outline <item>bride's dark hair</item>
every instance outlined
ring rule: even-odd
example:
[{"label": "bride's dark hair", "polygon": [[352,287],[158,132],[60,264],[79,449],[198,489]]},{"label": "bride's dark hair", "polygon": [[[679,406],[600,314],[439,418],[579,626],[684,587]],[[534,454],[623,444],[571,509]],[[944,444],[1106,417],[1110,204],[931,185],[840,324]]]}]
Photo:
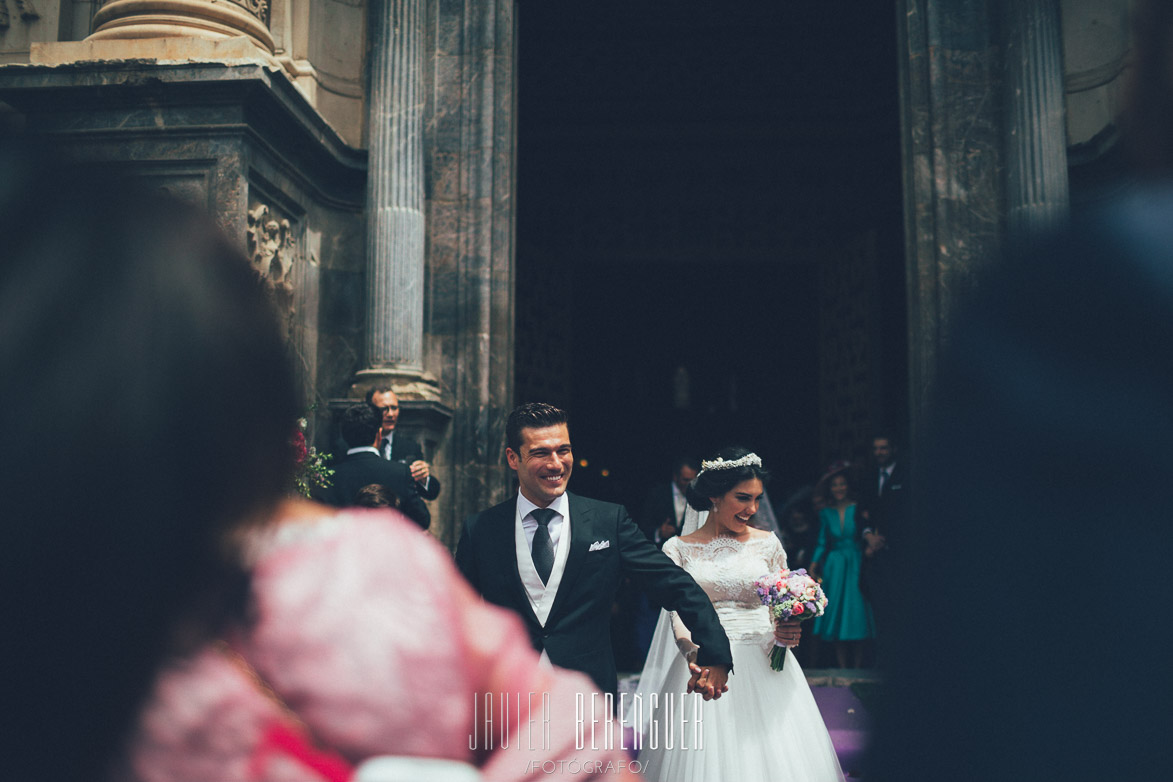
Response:
[{"label": "bride's dark hair", "polygon": [[[757,478],[764,484],[769,480],[769,473],[760,466],[751,464],[738,467],[722,469],[703,469],[690,484],[686,493],[686,499],[693,508],[699,511],[710,510],[712,505],[711,498],[722,496],[743,481]],[[752,453],[749,449],[739,446],[729,446],[718,451],[710,460],[722,459],[727,462],[739,460]]]}]

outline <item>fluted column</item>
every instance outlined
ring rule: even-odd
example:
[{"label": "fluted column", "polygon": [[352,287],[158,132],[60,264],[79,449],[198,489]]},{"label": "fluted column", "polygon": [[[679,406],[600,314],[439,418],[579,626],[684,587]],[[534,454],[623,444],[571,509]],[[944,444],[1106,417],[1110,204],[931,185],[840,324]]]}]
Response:
[{"label": "fluted column", "polygon": [[367,342],[368,370],[392,370],[421,371],[423,350],[424,221],[422,49],[424,0],[372,0],[370,11],[373,35],[370,68],[367,268]]},{"label": "fluted column", "polygon": [[1005,84],[1007,99],[1007,204],[1008,228],[1012,235],[1045,230],[1066,218],[1069,203],[1064,105],[1064,74],[1059,0],[1004,0],[1003,7],[1006,51]]}]

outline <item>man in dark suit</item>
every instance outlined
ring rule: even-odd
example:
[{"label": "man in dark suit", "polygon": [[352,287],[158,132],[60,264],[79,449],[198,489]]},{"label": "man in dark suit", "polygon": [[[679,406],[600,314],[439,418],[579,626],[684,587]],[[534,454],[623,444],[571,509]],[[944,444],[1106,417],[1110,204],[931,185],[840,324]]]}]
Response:
[{"label": "man in dark suit", "polygon": [[407,466],[401,463],[383,459],[375,446],[379,438],[382,416],[379,410],[365,403],[358,403],[343,411],[340,424],[341,434],[349,447],[344,458],[337,464],[329,486],[317,496],[320,501],[338,507],[356,506],[359,490],[368,485],[382,485],[399,499],[401,511],[425,530],[430,526],[430,512],[416,492],[416,485]]},{"label": "man in dark suit", "polygon": [[420,443],[395,432],[400,411],[400,403],[394,391],[386,387],[376,387],[367,392],[367,401],[382,412],[382,427],[379,444],[375,445],[384,459],[407,464],[417,485],[416,489],[419,496],[427,500],[434,500],[440,492],[440,481],[430,474],[430,466],[424,459]]},{"label": "man in dark suit", "polygon": [[685,571],[678,567],[643,535],[622,506],[583,498],[565,491],[574,462],[565,412],[547,404],[533,403],[516,408],[508,417],[506,458],[510,467],[518,474],[519,495],[467,519],[456,552],[456,564],[468,580],[488,601],[513,610],[523,619],[535,648],[555,665],[588,673],[603,692],[616,692],[617,676],[610,638],[610,614],[615,591],[624,573],[632,576],[661,604],[677,612],[701,647],[689,686],[708,698],[721,696],[732,661],[729,643],[708,597]]},{"label": "man in dark suit", "polygon": [[894,592],[900,587],[894,581],[896,575],[891,564],[889,546],[894,543],[898,544],[905,527],[908,506],[909,484],[906,467],[899,461],[895,441],[889,434],[878,433],[872,439],[872,452],[875,468],[864,481],[862,492],[863,506],[867,513],[867,520],[862,529],[865,556],[861,572],[860,585],[872,604],[878,626],[882,628],[888,619]]},{"label": "man in dark suit", "polygon": [[875,469],[871,477],[871,483],[864,487],[869,515],[868,523],[864,531],[865,542],[872,551],[876,552],[884,548],[889,534],[894,530],[899,531],[907,511],[908,481],[903,462],[898,462],[895,441],[888,434],[877,434],[872,440],[872,451]]},{"label": "man in dark suit", "polygon": [[654,487],[648,492],[636,522],[646,536],[654,542],[658,548],[662,548],[665,541],[669,538],[679,534],[686,507],[685,493],[690,482],[695,479],[700,470],[699,460],[691,456],[680,456],[673,465],[671,481]]}]

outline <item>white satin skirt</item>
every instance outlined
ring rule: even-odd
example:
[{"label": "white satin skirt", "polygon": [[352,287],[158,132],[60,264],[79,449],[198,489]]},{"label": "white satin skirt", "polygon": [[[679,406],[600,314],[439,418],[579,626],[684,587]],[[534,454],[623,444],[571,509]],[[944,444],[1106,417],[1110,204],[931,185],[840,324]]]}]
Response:
[{"label": "white satin skirt", "polygon": [[765,646],[770,638],[755,643],[733,642],[734,672],[728,682],[729,690],[719,699],[706,702],[685,692],[689,676],[686,661],[678,654],[669,667],[656,698],[642,692],[639,707],[644,709],[642,747],[638,757],[645,779],[660,782],[842,782],[844,778],[830,737],[798,661],[788,650],[783,672],[772,671]]}]

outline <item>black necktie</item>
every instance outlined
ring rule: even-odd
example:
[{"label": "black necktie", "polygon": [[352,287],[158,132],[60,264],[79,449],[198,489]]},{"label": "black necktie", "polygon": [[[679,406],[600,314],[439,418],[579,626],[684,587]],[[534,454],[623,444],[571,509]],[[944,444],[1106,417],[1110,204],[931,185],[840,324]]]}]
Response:
[{"label": "black necktie", "polygon": [[380,455],[386,459],[390,459],[391,449],[391,438],[384,438],[381,442]]},{"label": "black necktie", "polygon": [[534,509],[530,514],[538,523],[538,527],[535,532],[532,544],[531,555],[536,569],[543,583],[547,584],[554,562],[554,549],[548,527],[550,521],[556,513],[553,509]]}]

